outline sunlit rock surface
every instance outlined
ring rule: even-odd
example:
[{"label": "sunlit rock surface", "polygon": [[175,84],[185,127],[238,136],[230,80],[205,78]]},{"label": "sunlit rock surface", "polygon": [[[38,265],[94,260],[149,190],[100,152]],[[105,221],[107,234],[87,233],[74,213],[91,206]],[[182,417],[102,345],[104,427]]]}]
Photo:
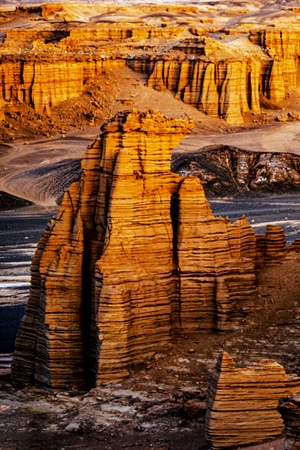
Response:
[{"label": "sunlit rock surface", "polygon": [[128,375],[130,366],[142,362],[148,355],[168,343],[173,333],[205,329],[230,330],[242,324],[252,307],[256,292],[255,266],[256,248],[254,232],[245,217],[231,224],[228,219],[213,217],[198,178],[184,178],[170,171],[171,150],[194,127],[191,120],[169,119],[158,112],[139,113],[135,111],[121,113],[103,125],[99,138],[86,150],[82,160],[82,178],[65,193],[59,213],[50,223],[40,241],[33,261],[30,299],[17,339],[12,368],[13,381],[20,384],[33,383],[60,389],[66,386],[90,387],[109,381],[121,379]]},{"label": "sunlit rock surface", "polygon": [[206,438],[211,449],[233,448],[274,439],[282,434],[284,429],[283,421],[277,409],[278,403],[281,398],[300,391],[300,378],[295,375],[288,375],[282,366],[271,360],[262,360],[258,363],[245,368],[237,368],[229,354],[224,352],[219,358],[210,380],[208,391],[208,407],[206,417]]},{"label": "sunlit rock surface", "polygon": [[210,116],[223,118],[229,125],[243,125],[246,113],[259,114],[262,107],[280,108],[281,104],[299,84],[299,9],[280,5],[272,5],[275,14],[267,9],[265,18],[260,20],[264,7],[255,6],[249,9],[243,5],[192,5],[162,5],[146,4],[130,10],[116,5],[84,5],[74,2],[63,4],[28,6],[5,10],[0,25],[1,36],[0,47],[1,60],[0,71],[3,88],[0,93],[0,103],[9,109],[7,102],[16,101],[30,105],[39,113],[50,113],[52,107],[65,100],[81,95],[88,80],[97,78],[101,70],[127,66],[146,75],[148,86],[158,90],[170,90],[176,98],[196,108]]}]

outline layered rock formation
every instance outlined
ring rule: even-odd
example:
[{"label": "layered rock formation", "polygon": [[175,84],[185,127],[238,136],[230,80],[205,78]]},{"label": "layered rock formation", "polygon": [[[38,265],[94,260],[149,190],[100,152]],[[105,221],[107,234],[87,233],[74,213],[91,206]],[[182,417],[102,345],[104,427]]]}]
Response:
[{"label": "layered rock formation", "polygon": [[101,135],[87,150],[82,161],[83,177],[66,192],[58,216],[52,220],[40,241],[32,265],[31,293],[25,316],[18,335],[12,368],[12,379],[19,384],[34,383],[55,388],[70,386],[90,387],[126,376],[131,365],[139,363],[155,350],[169,342],[171,335],[179,330],[192,331],[209,329],[228,330],[241,324],[252,305],[256,293],[255,266],[255,235],[247,220],[243,218],[232,224],[226,219],[213,216],[198,178],[184,178],[170,172],[171,150],[193,126],[191,120],[168,119],[158,112],[139,113],[134,111],[120,114],[103,126]]},{"label": "layered rock formation", "polygon": [[101,59],[95,61],[62,59],[58,57],[39,61],[32,61],[28,60],[22,61],[8,60],[0,64],[0,74],[2,82],[2,89],[0,95],[0,101],[8,102],[12,100],[16,100],[21,103],[25,103],[33,107],[39,114],[46,113],[51,115],[51,108],[69,99],[77,97],[83,93],[86,84],[89,79],[98,77],[106,67],[115,68],[121,67],[125,65],[125,61],[113,61],[106,65]]},{"label": "layered rock formation", "polygon": [[271,264],[275,264],[283,260],[288,253],[288,248],[286,245],[286,238],[284,230],[280,226],[272,224],[266,224],[266,233],[261,235],[256,235],[257,245],[257,259],[258,263]]},{"label": "layered rock formation", "polygon": [[280,400],[279,404],[278,409],[284,421],[285,427],[285,434],[286,432],[285,442],[284,446],[285,450],[295,450],[300,448],[300,437],[299,433],[300,427],[300,392],[289,397]]},{"label": "layered rock formation", "polygon": [[262,360],[255,365],[244,368],[237,368],[229,354],[225,352],[220,356],[210,380],[208,394],[208,406],[206,418],[206,438],[211,449],[233,448],[274,439],[283,433],[284,425],[281,417],[277,409],[279,399],[300,391],[300,378],[295,375],[287,375],[283,367],[274,361],[268,360]]},{"label": "layered rock formation", "polygon": [[270,59],[269,63],[270,71],[270,76],[263,85],[263,93],[272,101],[279,103],[286,97],[286,89],[298,87],[300,47],[299,41],[300,35],[299,29],[292,30],[287,28],[277,29],[268,28],[261,30],[257,30],[250,32],[250,41],[262,47]]},{"label": "layered rock formation", "polygon": [[[288,92],[299,85],[299,25],[291,20],[277,24],[272,28],[268,22],[263,26],[256,24],[248,10],[248,22],[238,16],[246,12],[227,11],[227,16],[233,15],[232,29],[219,18],[220,11],[212,19],[211,14],[196,7],[168,7],[153,5],[139,6],[140,14],[134,17],[116,7],[94,6],[94,10],[86,5],[80,7],[75,3],[70,5],[60,5],[22,8],[17,10],[23,21],[27,20],[26,27],[13,27],[13,12],[10,26],[6,25],[11,17],[7,15],[3,29],[3,42],[0,46],[0,52],[3,57],[0,66],[3,89],[0,95],[0,101],[17,100],[32,105],[37,111],[50,113],[51,107],[64,100],[81,94],[85,81],[91,77],[96,79],[100,67],[112,68],[127,65],[134,70],[145,74],[148,79],[148,86],[157,90],[169,89],[179,99],[213,117],[221,117],[234,126],[243,124],[245,113],[260,114],[261,106],[277,108],[286,97]],[[236,42],[231,35],[237,35]],[[287,23],[291,23],[291,28],[287,28]]]},{"label": "layered rock formation", "polygon": [[[193,106],[211,116],[224,118],[229,124],[238,125],[243,123],[243,117],[246,112],[260,113],[260,99],[267,98],[272,104],[279,105],[286,97],[287,89],[296,88],[298,84],[299,74],[299,65],[298,60],[300,55],[299,38],[299,31],[286,29],[266,29],[264,30],[253,30],[249,36],[250,41],[262,48],[264,53],[259,54],[258,50],[251,55],[247,53],[242,57],[233,54],[230,45],[223,45],[219,42],[210,38],[199,38],[199,54],[184,58],[171,58],[167,56],[159,57],[142,64],[143,69],[151,73],[148,82],[149,86],[159,90],[168,89],[172,91],[177,98]],[[134,62],[133,66],[138,67]]]},{"label": "layered rock formation", "polygon": [[175,97],[213,117],[222,117],[230,124],[238,125],[243,123],[243,114],[250,111],[260,113],[259,92],[259,82],[261,71],[261,62],[252,58],[247,58],[243,60],[222,59],[210,57],[195,56],[183,58],[164,56],[154,58],[150,58],[143,62],[129,61],[130,67],[137,69],[141,67],[145,72],[150,74],[148,81],[148,86],[159,90],[168,89],[174,93]]},{"label": "layered rock formation", "polygon": [[232,329],[235,323],[241,323],[247,312],[253,308],[253,295],[255,291],[256,281],[253,266],[256,256],[255,235],[246,218],[244,217],[232,224],[228,220],[221,217],[214,217],[206,200],[202,186],[196,178],[186,178],[182,183],[178,193],[178,213],[177,250],[180,290],[180,318],[182,330],[195,331],[201,329],[216,329],[222,331]]},{"label": "layered rock formation", "polygon": [[299,192],[300,188],[300,156],[289,153],[276,153],[254,152],[242,150],[232,146],[221,145],[203,148],[198,151],[184,152],[177,152],[173,155],[172,162],[172,170],[177,173],[187,175],[193,175],[199,177],[207,195],[216,196],[245,196],[269,193],[280,194],[287,192]]}]

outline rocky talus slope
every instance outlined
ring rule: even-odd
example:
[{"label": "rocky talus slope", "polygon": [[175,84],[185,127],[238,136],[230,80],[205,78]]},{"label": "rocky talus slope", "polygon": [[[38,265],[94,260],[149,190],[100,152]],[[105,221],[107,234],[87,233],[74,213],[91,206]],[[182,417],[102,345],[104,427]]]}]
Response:
[{"label": "rocky talus slope", "polygon": [[173,333],[215,329],[221,331],[233,329],[243,322],[247,313],[253,309],[256,290],[255,262],[256,242],[254,233],[245,217],[231,224],[228,219],[213,216],[198,178],[184,178],[170,172],[171,150],[193,126],[191,120],[168,119],[159,113],[121,113],[104,125],[98,139],[87,149],[82,161],[83,177],[66,192],[58,216],[52,220],[40,241],[32,265],[31,294],[17,340],[12,370],[13,379],[20,383],[33,383],[58,388],[68,385],[92,386],[127,376],[129,367],[146,359],[152,352],[168,343]]}]

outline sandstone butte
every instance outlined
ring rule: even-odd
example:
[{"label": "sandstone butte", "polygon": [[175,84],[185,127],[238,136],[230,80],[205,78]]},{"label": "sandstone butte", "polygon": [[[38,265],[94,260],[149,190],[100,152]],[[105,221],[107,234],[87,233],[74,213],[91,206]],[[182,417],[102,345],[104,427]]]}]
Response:
[{"label": "sandstone butte", "polygon": [[[255,15],[251,16],[250,11],[228,10],[224,14],[229,18],[232,13],[232,28],[227,28],[221,20],[219,12],[205,20],[206,12],[196,7],[166,7],[150,5],[140,6],[140,14],[133,22],[124,18],[118,23],[118,11],[101,11],[98,16],[91,7],[89,19],[84,19],[75,11],[76,3],[69,5],[43,5],[36,7],[20,7],[17,11],[22,19],[31,20],[25,28],[9,26],[9,15],[5,18],[4,36],[0,51],[1,56],[0,71],[2,86],[0,101],[3,110],[9,106],[9,102],[16,101],[30,105],[40,114],[45,113],[50,114],[52,107],[65,100],[81,95],[88,80],[97,78],[103,69],[117,69],[127,67],[146,76],[148,86],[158,90],[170,90],[176,98],[196,108],[210,116],[223,118],[230,125],[242,125],[247,113],[259,114],[262,107],[273,108],[280,107],[281,103],[299,84],[300,30],[299,32],[298,8],[284,9],[280,12],[282,19],[272,22],[272,17],[264,23],[255,23]],[[152,22],[154,16],[157,23]]]},{"label": "sandstone butte", "polygon": [[284,425],[281,415],[277,409],[280,399],[296,393],[294,397],[280,402],[280,408],[288,428],[288,432],[284,449],[300,448],[293,446],[287,446],[288,442],[293,445],[296,441],[292,439],[299,436],[299,404],[300,378],[295,375],[287,374],[282,366],[271,360],[263,360],[251,366],[244,368],[237,368],[229,354],[224,352],[219,358],[209,383],[206,420],[206,438],[210,449],[238,448],[242,446],[274,439],[282,434],[284,430]]},{"label": "sandstone butte", "polygon": [[165,346],[175,332],[193,332],[203,330],[230,330],[242,324],[248,312],[252,309],[256,291],[256,237],[245,216],[232,224],[228,219],[214,216],[206,199],[199,179],[192,177],[182,177],[170,171],[171,150],[194,127],[191,119],[169,119],[158,112],[139,113],[134,110],[119,114],[102,126],[100,135],[86,151],[82,160],[82,177],[66,191],[58,215],[52,219],[40,241],[32,263],[30,299],[17,337],[12,366],[12,380],[21,385],[30,383],[57,389],[69,387],[91,387],[128,377],[130,367],[143,361],[155,351]]}]

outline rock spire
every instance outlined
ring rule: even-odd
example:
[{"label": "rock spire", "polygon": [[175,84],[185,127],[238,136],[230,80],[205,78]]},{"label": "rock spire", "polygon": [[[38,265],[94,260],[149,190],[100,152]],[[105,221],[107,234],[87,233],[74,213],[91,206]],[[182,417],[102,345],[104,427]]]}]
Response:
[{"label": "rock spire", "polygon": [[214,329],[227,330],[238,326],[251,307],[256,290],[255,267],[255,235],[247,220],[243,218],[232,224],[226,219],[213,216],[198,178],[191,177],[184,178],[170,171],[171,151],[193,127],[192,120],[170,119],[157,112],[149,111],[142,113],[134,111],[120,113],[103,125],[99,137],[87,149],[82,160],[82,177],[66,191],[58,215],[51,220],[39,243],[31,268],[31,290],[27,309],[18,334],[12,367],[12,379],[21,385],[31,383],[58,389],[69,387],[92,387],[107,382],[121,379],[128,375],[130,366],[142,362],[150,354],[168,343],[173,333],[183,330],[189,332]]}]

